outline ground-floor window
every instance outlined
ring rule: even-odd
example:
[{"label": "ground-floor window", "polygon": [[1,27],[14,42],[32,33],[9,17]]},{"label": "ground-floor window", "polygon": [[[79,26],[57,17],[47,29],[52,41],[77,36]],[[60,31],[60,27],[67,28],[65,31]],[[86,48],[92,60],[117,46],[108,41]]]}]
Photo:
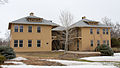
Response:
[{"label": "ground-floor window", "polygon": [[100,44],[100,40],[97,40],[97,46],[101,45]]},{"label": "ground-floor window", "polygon": [[14,47],[18,47],[18,40],[14,40]]},{"label": "ground-floor window", "polygon": [[19,40],[19,47],[23,47],[23,40]]},{"label": "ground-floor window", "polygon": [[109,40],[107,40],[107,45],[109,45]]},{"label": "ground-floor window", "polygon": [[37,47],[40,47],[41,45],[41,40],[37,40]]},{"label": "ground-floor window", "polygon": [[28,40],[28,47],[32,47],[32,40]]},{"label": "ground-floor window", "polygon": [[91,45],[93,48],[93,40],[91,40]]},{"label": "ground-floor window", "polygon": [[106,40],[103,40],[103,44],[106,44]]}]

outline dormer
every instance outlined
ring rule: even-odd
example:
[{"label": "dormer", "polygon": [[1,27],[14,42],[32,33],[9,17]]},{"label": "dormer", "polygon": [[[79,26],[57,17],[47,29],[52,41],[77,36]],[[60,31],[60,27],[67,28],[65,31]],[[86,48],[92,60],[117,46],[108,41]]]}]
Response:
[{"label": "dormer", "polygon": [[31,12],[29,17],[26,18],[28,22],[42,22],[43,18],[40,18],[33,15],[35,14]]}]

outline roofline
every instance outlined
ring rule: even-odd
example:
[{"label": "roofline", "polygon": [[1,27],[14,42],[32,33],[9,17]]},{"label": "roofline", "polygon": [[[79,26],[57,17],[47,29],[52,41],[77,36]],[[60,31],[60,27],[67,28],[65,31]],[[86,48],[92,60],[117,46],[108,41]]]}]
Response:
[{"label": "roofline", "polygon": [[28,25],[26,24],[35,25],[41,25],[52,26],[54,28],[60,25],[55,25],[43,24],[38,24],[32,23],[34,24],[30,23],[16,23],[10,22],[8,28],[9,30],[11,28],[11,24],[23,24]]}]

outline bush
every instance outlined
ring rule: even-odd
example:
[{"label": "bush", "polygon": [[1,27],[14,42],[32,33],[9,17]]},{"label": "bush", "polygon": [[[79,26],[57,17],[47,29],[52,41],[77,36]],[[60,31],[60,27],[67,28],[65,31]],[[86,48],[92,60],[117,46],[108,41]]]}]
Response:
[{"label": "bush", "polygon": [[111,47],[120,47],[120,40],[119,40],[115,38],[111,38]]},{"label": "bush", "polygon": [[3,64],[6,59],[4,56],[0,55],[0,64]]},{"label": "bush", "polygon": [[101,55],[104,56],[112,56],[114,53],[112,49],[107,45],[105,44],[100,45],[102,46],[97,46],[95,49],[95,51],[97,51],[101,52]]},{"label": "bush", "polygon": [[1,55],[2,55],[7,59],[12,59],[16,57],[16,55],[13,49],[14,48],[12,48],[8,46],[0,46],[0,51]]}]

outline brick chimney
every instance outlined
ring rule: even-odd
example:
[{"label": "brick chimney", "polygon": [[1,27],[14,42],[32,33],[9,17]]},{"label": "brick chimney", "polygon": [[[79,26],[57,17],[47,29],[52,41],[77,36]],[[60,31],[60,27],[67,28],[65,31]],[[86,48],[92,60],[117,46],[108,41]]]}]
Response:
[{"label": "brick chimney", "polygon": [[83,16],[82,19],[86,19],[86,16]]},{"label": "brick chimney", "polygon": [[33,14],[31,11],[30,16],[34,16],[34,12]]}]

